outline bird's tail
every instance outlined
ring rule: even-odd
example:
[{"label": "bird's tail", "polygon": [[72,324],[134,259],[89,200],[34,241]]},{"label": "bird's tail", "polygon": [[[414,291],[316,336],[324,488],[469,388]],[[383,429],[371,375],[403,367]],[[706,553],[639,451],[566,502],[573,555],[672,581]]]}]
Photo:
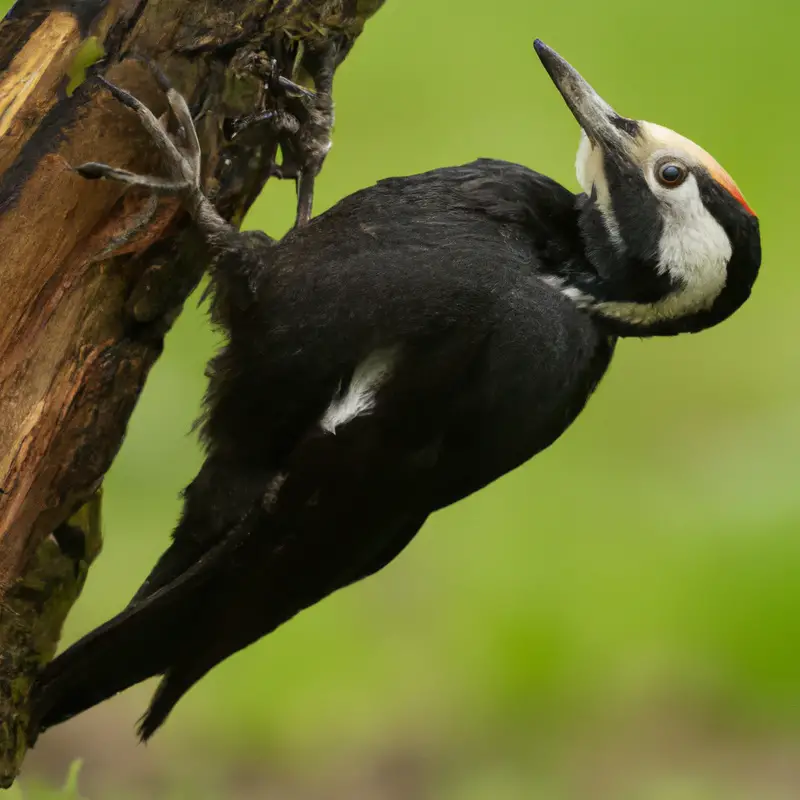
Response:
[{"label": "bird's tail", "polygon": [[[250,531],[256,506],[230,527],[219,541],[209,547],[198,537],[196,516],[184,514],[175,539],[128,606],[109,621],[89,633],[56,658],[43,669],[33,689],[31,721],[28,736],[31,745],[43,730],[66,721],[129,687],[154,676],[161,675],[163,679],[139,728],[141,737],[146,740],[158,728],[181,695],[216,662],[202,659],[203,641],[204,615],[217,597],[219,586],[226,586],[226,552],[236,550],[240,539]],[[213,650],[214,641],[205,645]]]},{"label": "bird's tail", "polygon": [[116,616],[78,641],[46,666],[34,687],[29,738],[33,742],[41,731],[65,721],[125,689],[150,677],[167,672],[177,653],[194,611],[191,592],[175,591],[173,587],[168,587],[140,602],[133,603]]}]

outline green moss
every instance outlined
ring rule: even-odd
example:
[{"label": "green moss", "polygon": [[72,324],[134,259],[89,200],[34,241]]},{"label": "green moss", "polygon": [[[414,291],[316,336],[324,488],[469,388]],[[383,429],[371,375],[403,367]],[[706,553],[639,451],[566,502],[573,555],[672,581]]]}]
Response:
[{"label": "green moss", "polygon": [[[13,780],[25,754],[28,722],[27,699],[40,665],[47,662],[54,654],[65,618],[80,592],[91,562],[99,551],[101,545],[100,514],[101,496],[99,491],[67,521],[69,525],[79,530],[84,542],[83,552],[78,559],[61,550],[54,538],[50,537],[42,542],[25,577],[6,596],[6,607],[0,614],[0,640],[3,644],[5,657],[0,672],[0,788],[7,788]],[[77,797],[74,792],[65,796]]]},{"label": "green moss", "polygon": [[22,675],[12,679],[10,683],[10,690],[12,702],[15,704],[22,701],[27,695],[30,688],[30,677]]}]

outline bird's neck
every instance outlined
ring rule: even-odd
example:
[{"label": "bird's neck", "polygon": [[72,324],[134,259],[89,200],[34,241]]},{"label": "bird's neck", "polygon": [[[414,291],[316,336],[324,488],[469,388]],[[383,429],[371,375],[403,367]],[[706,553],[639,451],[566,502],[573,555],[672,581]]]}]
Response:
[{"label": "bird's neck", "polygon": [[705,297],[688,291],[671,277],[671,271],[656,247],[640,248],[647,256],[628,248],[612,221],[606,219],[591,197],[577,195],[575,211],[583,257],[566,263],[556,264],[544,280],[590,314],[617,336],[639,336],[672,335],[696,328],[695,316],[706,312],[711,303]]}]

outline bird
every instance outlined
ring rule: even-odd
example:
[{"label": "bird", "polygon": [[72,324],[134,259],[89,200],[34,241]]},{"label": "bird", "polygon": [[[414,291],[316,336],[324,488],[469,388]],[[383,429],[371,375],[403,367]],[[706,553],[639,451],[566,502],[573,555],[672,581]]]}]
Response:
[{"label": "bird", "polygon": [[75,168],[85,179],[108,179],[179,197],[214,257],[209,268],[212,318],[226,332],[226,342],[211,363],[201,435],[207,457],[184,494],[184,505],[170,544],[126,608],[45,665],[35,685],[30,738],[147,678],[161,677],[137,734],[145,741],[162,725],[180,698],[215,666],[332,594],[381,570],[401,553],[431,514],[481,489],[552,445],[581,413],[609,366],[619,339],[696,333],[726,320],[749,298],[761,264],[759,221],[732,178],[703,148],[667,128],[619,115],[566,60],[537,38],[534,50],[581,129],[576,165],[578,194],[522,165],[491,159],[378,181],[312,218],[306,211],[279,242],[260,231],[240,232],[221,218],[200,187],[200,147],[189,108],[180,93],[168,87],[166,97],[180,128],[173,136],[136,97],[110,83],[107,89],[140,119],[162,155],[167,176],[144,176],[93,161]]}]

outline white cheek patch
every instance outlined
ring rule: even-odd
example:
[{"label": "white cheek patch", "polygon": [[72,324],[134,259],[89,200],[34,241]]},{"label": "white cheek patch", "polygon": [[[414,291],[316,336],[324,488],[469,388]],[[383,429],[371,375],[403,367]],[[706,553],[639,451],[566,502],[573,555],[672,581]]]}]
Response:
[{"label": "white cheek patch", "polygon": [[336,393],[320,421],[320,428],[334,435],[337,428],[374,409],[376,394],[390,376],[396,362],[399,348],[386,348],[374,351],[357,366],[346,391],[342,394],[341,387]]},{"label": "white cheek patch", "polygon": [[594,306],[606,315],[632,322],[645,323],[681,317],[709,308],[726,286],[728,264],[732,256],[732,245],[723,228],[704,206],[695,177],[691,175],[680,187],[669,189],[657,185],[652,177],[652,170],[648,168],[648,181],[654,194],[659,197],[663,226],[659,247],[658,270],[674,279],[681,287],[660,301],[650,304],[626,303],[601,303]]},{"label": "white cheek patch", "polygon": [[682,294],[702,298],[712,302],[724,287],[727,275],[727,266],[732,256],[732,245],[724,229],[703,204],[696,180],[692,175],[680,188],[671,191],[672,195],[662,207],[664,224],[659,251],[659,268],[667,272],[686,286]]}]

